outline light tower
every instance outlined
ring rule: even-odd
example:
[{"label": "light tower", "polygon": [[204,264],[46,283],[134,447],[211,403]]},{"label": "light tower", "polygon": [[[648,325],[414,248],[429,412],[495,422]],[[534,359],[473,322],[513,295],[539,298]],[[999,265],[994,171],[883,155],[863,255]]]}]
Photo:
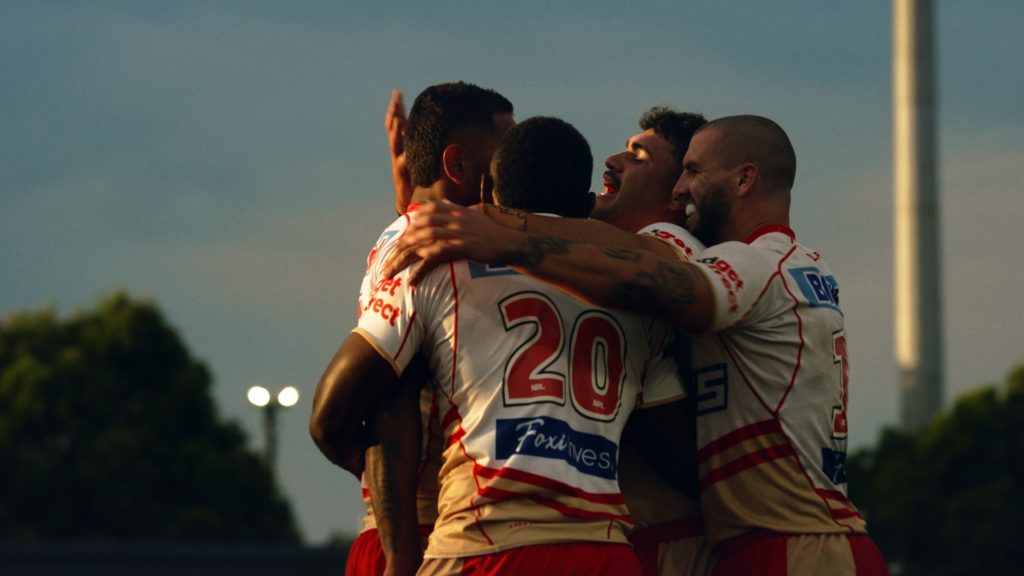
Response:
[{"label": "light tower", "polygon": [[269,390],[261,386],[252,386],[247,393],[247,398],[250,403],[263,411],[264,435],[264,445],[263,458],[266,465],[273,473],[275,469],[277,445],[277,411],[282,408],[288,408],[298,403],[299,393],[294,386],[286,386],[277,393],[276,397],[272,396]]},{"label": "light tower", "polygon": [[942,408],[944,359],[943,358],[939,231],[939,209],[937,195],[935,127],[935,76],[933,34],[933,6],[931,0],[893,0],[894,36],[893,40],[895,205],[895,327],[896,358],[900,374],[901,424],[911,431],[924,425]]}]

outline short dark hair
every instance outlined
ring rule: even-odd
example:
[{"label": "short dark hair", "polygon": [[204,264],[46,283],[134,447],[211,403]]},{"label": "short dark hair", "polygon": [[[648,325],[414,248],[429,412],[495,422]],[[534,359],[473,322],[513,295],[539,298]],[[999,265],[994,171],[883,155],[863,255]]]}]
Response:
[{"label": "short dark hair", "polygon": [[591,150],[585,138],[570,124],[557,118],[547,117],[532,117],[509,129],[504,136],[495,154],[493,165],[494,193],[496,200],[503,206],[527,211],[552,213],[568,217],[586,217],[591,209],[590,188],[593,165]]},{"label": "short dark hair", "polygon": [[792,189],[795,180],[796,166],[796,158],[793,146],[786,132],[773,120],[758,115],[735,115],[716,119],[708,123],[706,129],[719,131],[729,136],[720,145],[719,151],[725,168],[731,168],[743,162],[752,162],[756,164],[762,177],[771,188],[788,192]]},{"label": "short dark hair", "polygon": [[654,106],[643,115],[639,122],[641,130],[653,129],[656,134],[670,143],[675,158],[680,167],[693,135],[700,127],[707,123],[706,117],[699,113],[691,113],[679,112],[667,107]]},{"label": "short dark hair", "polygon": [[410,110],[403,141],[411,184],[415,187],[428,187],[441,177],[441,160],[443,151],[457,132],[467,129],[477,129],[487,132],[495,131],[494,115],[499,114],[513,114],[512,103],[496,91],[459,81],[431,86],[418,95]]}]

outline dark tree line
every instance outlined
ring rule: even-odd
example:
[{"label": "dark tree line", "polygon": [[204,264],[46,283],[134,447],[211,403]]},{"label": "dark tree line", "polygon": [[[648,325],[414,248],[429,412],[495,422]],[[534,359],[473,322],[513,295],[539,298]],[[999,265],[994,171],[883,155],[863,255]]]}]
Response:
[{"label": "dark tree line", "polygon": [[51,309],[11,314],[0,325],[0,495],[0,539],[8,542],[61,541],[295,542],[300,540],[289,503],[281,495],[268,468],[245,446],[245,437],[238,424],[222,421],[210,393],[211,377],[207,368],[193,357],[154,305],[118,293],[103,299],[97,307],[62,319]]},{"label": "dark tree line", "polygon": [[885,430],[877,446],[852,455],[849,466],[850,496],[866,516],[869,530],[898,575],[1020,574],[1020,557],[1014,552],[1019,544],[1020,524],[1024,509],[1024,364],[1012,371],[1003,387],[985,387],[963,396],[919,433]]}]

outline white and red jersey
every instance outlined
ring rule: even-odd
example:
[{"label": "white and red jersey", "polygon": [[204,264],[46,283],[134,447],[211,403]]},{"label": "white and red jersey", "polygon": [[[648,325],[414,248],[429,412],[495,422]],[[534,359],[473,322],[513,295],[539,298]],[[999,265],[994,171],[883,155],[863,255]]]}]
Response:
[{"label": "white and red jersey", "polygon": [[711,284],[715,301],[711,332],[694,337],[694,381],[696,385],[699,478],[702,505],[708,537],[715,543],[756,529],[786,533],[864,533],[865,523],[846,495],[846,472],[848,367],[843,312],[839,306],[837,282],[819,254],[796,243],[794,233],[784,226],[761,227],[744,242],[728,242],[709,248],[695,261]]},{"label": "white and red jersey", "polygon": [[[427,356],[441,399],[441,421],[446,444],[440,478],[439,515],[425,557],[471,556],[526,545],[573,541],[624,543],[632,522],[619,489],[617,476],[620,433],[630,413],[638,403],[659,403],[683,396],[674,358],[663,352],[670,332],[658,321],[589,306],[548,285],[508,269],[462,261],[443,265],[429,274],[413,289],[407,285],[408,270],[368,286],[357,330],[401,373],[417,352]],[[382,235],[368,279],[385,258],[408,222],[402,217]]]},{"label": "white and red jersey", "polygon": [[659,222],[647,226],[639,230],[636,234],[652,236],[661,240],[673,249],[680,260],[691,261],[705,250],[705,246],[684,228],[676,224],[664,222]]},{"label": "white and red jersey", "polygon": [[[433,386],[426,385],[421,392],[420,399],[422,438],[416,499],[417,524],[429,526],[433,525],[437,517],[438,475],[442,460],[442,444],[437,393]],[[386,232],[394,227],[393,223],[379,239],[367,257],[367,267],[362,283],[358,304],[358,313],[360,317],[364,310],[372,310],[371,296],[373,287],[379,284],[379,274],[374,273],[374,262],[380,263],[377,257],[384,240],[393,237]],[[362,519],[362,531],[376,529],[377,525],[371,501],[371,493],[364,474],[361,479],[362,498],[367,507],[366,513]],[[408,224],[408,215],[403,215],[399,219]],[[410,210],[416,207],[411,205]]]},{"label": "white and red jersey", "polygon": [[[686,518],[692,518],[700,525],[700,503],[671,488],[637,457],[630,455],[630,460],[636,460],[623,470],[622,486],[637,529],[660,525]],[[654,236],[670,246],[681,260],[691,260],[704,250],[704,246],[683,228],[671,223],[656,223],[642,228],[637,234]],[[687,335],[676,334],[676,338],[681,339],[673,353],[689,355]],[[678,366],[684,373],[689,370],[689,358],[681,358],[677,357]],[[680,425],[691,425],[686,422],[680,422]]]}]

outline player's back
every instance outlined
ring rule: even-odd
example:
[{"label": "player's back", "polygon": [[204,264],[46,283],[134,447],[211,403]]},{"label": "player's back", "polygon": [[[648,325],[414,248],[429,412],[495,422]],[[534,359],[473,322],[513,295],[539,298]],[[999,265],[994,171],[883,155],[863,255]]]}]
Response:
[{"label": "player's back", "polygon": [[737,243],[710,248],[700,262],[728,280],[736,294],[733,324],[694,339],[696,365],[694,377],[698,390],[698,459],[704,514],[709,536],[715,543],[756,529],[785,533],[864,533],[864,522],[845,495],[846,397],[848,374],[842,311],[838,306],[835,281],[820,255],[797,244],[791,232],[764,233],[746,247]]},{"label": "player's back", "polygon": [[650,319],[593,307],[513,270],[459,261],[432,271],[400,305],[416,317],[407,327],[410,341],[419,341],[418,349],[427,353],[442,398],[441,421],[447,444],[441,478],[438,519],[426,556],[477,554],[529,544],[572,541],[624,542],[631,521],[617,484],[619,435],[646,381],[645,400],[680,394],[674,361],[661,354],[667,338],[665,326]]}]

